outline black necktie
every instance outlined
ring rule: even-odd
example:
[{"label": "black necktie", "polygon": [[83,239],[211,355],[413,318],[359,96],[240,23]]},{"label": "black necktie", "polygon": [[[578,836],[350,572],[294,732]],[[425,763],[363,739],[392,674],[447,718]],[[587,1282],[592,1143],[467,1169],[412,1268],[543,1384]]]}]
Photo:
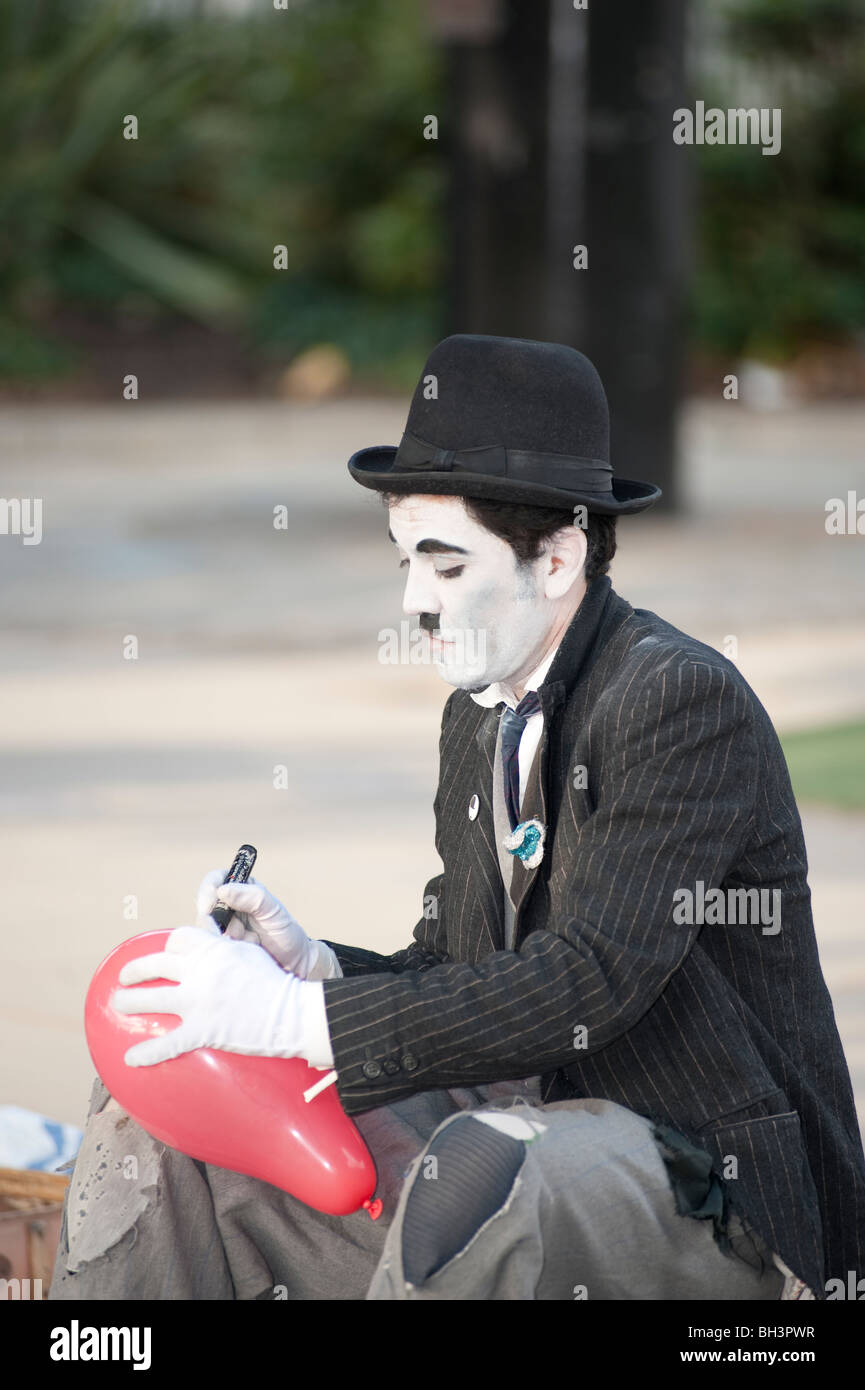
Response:
[{"label": "black necktie", "polygon": [[501,752],[505,790],[505,800],[512,831],[519,822],[519,745],[528,718],[540,710],[540,702],[536,691],[529,691],[513,711],[506,707],[501,716]]}]

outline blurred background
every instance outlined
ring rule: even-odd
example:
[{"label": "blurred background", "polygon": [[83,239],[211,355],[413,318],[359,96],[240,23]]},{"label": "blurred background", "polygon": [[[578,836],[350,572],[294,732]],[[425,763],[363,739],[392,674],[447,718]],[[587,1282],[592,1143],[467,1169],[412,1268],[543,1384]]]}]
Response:
[{"label": "blurred background", "polygon": [[[7,860],[0,982],[0,1103],[81,1125],[93,1074],[81,1026],[84,993],[99,960],[126,936],[191,921],[198,880],[247,840],[259,846],[257,873],[313,935],[391,950],[409,943],[427,879],[438,870],[432,818],[440,711],[449,690],[429,666],[381,663],[381,633],[402,624],[401,578],[378,500],[348,477],[346,458],[363,445],[399,442],[411,391],[431,346],[449,332],[485,332],[574,343],[597,363],[611,400],[614,468],[665,487],[663,508],[620,522],[614,588],[731,656],[767,707],[782,737],[803,814],[820,954],[865,1120],[865,584],[856,503],[865,493],[865,17],[858,0],[621,0],[580,9],[569,0],[187,0],[0,1],[0,439],[5,499],[42,499],[42,539],[31,545],[8,521],[0,545],[3,604],[0,811]],[[708,106],[781,108],[782,146],[674,144],[673,110]],[[830,499],[844,502],[842,534],[826,530]]]}]

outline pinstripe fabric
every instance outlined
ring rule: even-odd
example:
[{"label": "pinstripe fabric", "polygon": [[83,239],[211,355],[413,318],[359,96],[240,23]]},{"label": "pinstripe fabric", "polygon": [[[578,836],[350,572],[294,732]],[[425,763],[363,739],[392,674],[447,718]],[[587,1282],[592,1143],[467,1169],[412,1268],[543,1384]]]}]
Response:
[{"label": "pinstripe fabric", "polygon": [[[785,762],[769,716],[734,666],[712,649],[616,596],[606,576],[592,583],[539,691],[546,730],[529,795],[548,832],[543,862],[525,876],[516,910],[515,951],[504,950],[502,886],[493,832],[492,775],[498,715],[455,690],[445,704],[440,741],[440,781],[435,801],[436,846],[444,868],[424,888],[435,903],[415,926],[413,944],[389,957],[333,943],[346,977],[323,985],[340,1098],[349,1114],[392,1102],[419,1090],[543,1075],[545,1101],[573,1096],[605,1098],[679,1129],[714,1153],[736,1204],[770,1246],[820,1297],[826,1278],[865,1274],[865,1166],[848,1071],[817,953],[802,832]],[[700,882],[709,887],[779,889],[782,915],[778,934],[763,934],[760,925],[676,925],[673,893]],[[471,822],[466,807],[476,793],[481,809]]]}]

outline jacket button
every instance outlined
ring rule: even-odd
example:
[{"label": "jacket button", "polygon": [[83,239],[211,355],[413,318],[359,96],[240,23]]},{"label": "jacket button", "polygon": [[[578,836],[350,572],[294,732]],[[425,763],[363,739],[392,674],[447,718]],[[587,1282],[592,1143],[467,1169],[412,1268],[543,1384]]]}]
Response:
[{"label": "jacket button", "polygon": [[417,1059],[413,1054],[407,1053],[402,1057],[401,1062],[402,1068],[407,1072],[412,1072],[418,1068],[419,1064]]},{"label": "jacket button", "polygon": [[362,1070],[363,1074],[369,1079],[376,1079],[382,1074],[382,1065],[378,1062],[374,1060],[363,1063]]},{"label": "jacket button", "polygon": [[387,1058],[383,1064],[383,1069],[386,1075],[391,1076],[397,1073],[400,1069],[400,1064],[395,1058]]}]

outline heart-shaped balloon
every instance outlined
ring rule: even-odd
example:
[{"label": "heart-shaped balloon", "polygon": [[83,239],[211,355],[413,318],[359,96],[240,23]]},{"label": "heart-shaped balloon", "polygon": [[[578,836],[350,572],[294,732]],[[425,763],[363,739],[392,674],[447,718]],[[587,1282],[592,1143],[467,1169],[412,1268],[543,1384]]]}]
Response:
[{"label": "heart-shaped balloon", "polygon": [[376,1168],[360,1132],[341,1107],[335,1085],[331,1085],[307,1102],[302,1093],[324,1076],[301,1059],[249,1056],[202,1048],[150,1066],[128,1067],[123,1055],[134,1044],[172,1029],[181,1022],[176,1014],[119,1015],[110,1005],[122,967],[130,960],[164,950],[169,932],[145,932],[122,943],[105,958],[92,979],[85,1006],[86,1037],[93,1062],[109,1092],[137,1123],[157,1140],[195,1159],[258,1178],[285,1190],[306,1204],[328,1214],[345,1215],[365,1206],[376,1215],[371,1199],[376,1183]]}]

